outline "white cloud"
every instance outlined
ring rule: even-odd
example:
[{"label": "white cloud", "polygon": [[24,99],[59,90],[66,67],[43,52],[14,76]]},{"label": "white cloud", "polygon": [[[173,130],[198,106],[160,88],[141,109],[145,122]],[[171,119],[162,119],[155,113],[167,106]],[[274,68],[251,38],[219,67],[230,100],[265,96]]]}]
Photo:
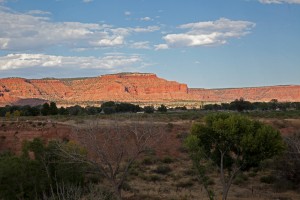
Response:
[{"label": "white cloud", "polygon": [[94,0],[83,0],[84,3],[89,3],[93,1]]},{"label": "white cloud", "polygon": [[126,16],[130,16],[131,14],[131,12],[129,11],[125,11],[124,14]]},{"label": "white cloud", "polygon": [[0,70],[7,70],[27,68],[34,67],[44,67],[48,68],[50,67],[73,68],[84,68],[95,69],[114,70],[136,66],[134,65],[140,66],[142,62],[142,58],[137,55],[131,55],[115,54],[107,55],[103,57],[80,57],[68,56],[70,57],[59,56],[40,54],[8,54],[8,55],[0,57]]},{"label": "white cloud", "polygon": [[37,10],[33,11],[29,11],[29,13],[18,13],[3,7],[0,11],[0,50],[11,50],[15,51],[43,49],[44,48],[58,46],[65,46],[76,49],[79,48],[89,48],[114,47],[124,45],[126,37],[134,33],[144,33],[156,31],[161,28],[157,26],[139,27],[130,27],[120,28],[105,24],[70,22],[53,22],[49,17],[43,16],[50,13]]},{"label": "white cloud", "polygon": [[50,15],[51,13],[46,11],[38,10],[31,10],[27,12],[27,14],[32,15]]},{"label": "white cloud", "polygon": [[151,49],[151,48],[148,41],[143,41],[141,42],[136,42],[132,44],[131,43],[131,48],[138,49]]},{"label": "white cloud", "polygon": [[93,46],[105,47],[109,47],[118,46],[124,44],[124,37],[122,36],[115,36],[117,37],[106,38],[95,41],[91,41],[90,44]]},{"label": "white cloud", "polygon": [[156,50],[169,49],[169,46],[166,44],[157,44],[159,45],[154,45],[155,49]]},{"label": "white cloud", "polygon": [[180,47],[190,47],[205,46],[218,45],[227,43],[228,39],[233,38],[239,38],[249,33],[249,32],[256,24],[251,22],[245,21],[233,21],[225,18],[221,18],[221,19],[214,21],[201,22],[185,24],[179,26],[178,29],[187,29],[189,30],[183,33],[172,34],[168,34],[162,38],[166,41],[166,44],[162,44],[156,45],[156,50],[163,49],[173,48]]},{"label": "white cloud", "polygon": [[129,28],[129,30],[130,30],[137,33],[145,33],[154,32],[160,30],[160,27],[158,26],[149,26],[147,27],[143,27]]},{"label": "white cloud", "polygon": [[264,4],[280,4],[284,3],[295,4],[300,4],[300,0],[260,0],[258,1]]},{"label": "white cloud", "polygon": [[153,21],[153,19],[149,17],[144,17],[139,19],[142,21]]}]

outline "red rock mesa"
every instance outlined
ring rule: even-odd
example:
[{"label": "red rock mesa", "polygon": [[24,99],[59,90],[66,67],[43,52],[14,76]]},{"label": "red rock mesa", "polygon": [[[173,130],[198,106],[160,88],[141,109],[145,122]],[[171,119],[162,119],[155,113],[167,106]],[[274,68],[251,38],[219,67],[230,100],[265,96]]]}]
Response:
[{"label": "red rock mesa", "polygon": [[128,102],[142,104],[158,104],[189,105],[202,103],[223,102],[230,102],[238,98],[242,97],[246,100],[251,101],[269,101],[273,99],[280,101],[300,102],[300,86],[293,85],[289,86],[278,86],[228,89],[189,89],[186,84],[182,84],[175,81],[169,81],[158,77],[154,74],[148,73],[121,73],[89,78],[57,79],[38,79],[8,78],[0,79],[0,106],[11,105],[26,105],[24,104],[34,105],[41,104],[47,101],[54,101],[61,105],[94,105],[104,101],[109,101]]}]

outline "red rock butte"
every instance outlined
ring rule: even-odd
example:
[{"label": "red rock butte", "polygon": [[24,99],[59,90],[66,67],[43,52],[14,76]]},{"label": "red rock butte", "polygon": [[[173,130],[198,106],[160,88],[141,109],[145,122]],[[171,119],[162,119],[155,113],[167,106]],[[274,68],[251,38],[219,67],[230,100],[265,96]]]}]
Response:
[{"label": "red rock butte", "polygon": [[150,104],[159,104],[163,103],[167,105],[181,106],[184,105],[191,106],[206,103],[213,103],[230,102],[242,97],[246,100],[254,102],[267,102],[273,99],[283,102],[300,102],[300,85],[275,86],[225,89],[191,89],[185,84],[179,83],[175,81],[169,81],[158,77],[154,74],[150,73],[120,73],[88,78],[80,78],[58,79],[51,78],[45,79],[4,78],[0,80],[0,106],[11,105],[37,105],[49,101],[54,101],[61,105],[95,105],[105,101],[129,102],[143,105]]}]

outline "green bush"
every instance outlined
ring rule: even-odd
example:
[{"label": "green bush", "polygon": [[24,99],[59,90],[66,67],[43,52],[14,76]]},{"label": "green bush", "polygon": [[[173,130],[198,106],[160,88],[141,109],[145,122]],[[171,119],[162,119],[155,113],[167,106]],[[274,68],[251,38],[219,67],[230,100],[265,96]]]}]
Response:
[{"label": "green bush", "polygon": [[[0,199],[6,199],[13,200],[22,199],[26,200],[35,199],[42,199],[44,194],[52,194],[51,190],[54,192],[59,191],[61,185],[79,187],[83,186],[84,176],[83,172],[85,167],[83,164],[79,164],[71,163],[62,158],[57,155],[57,149],[54,142],[50,142],[47,146],[39,139],[34,139],[33,141],[24,143],[23,148],[23,154],[19,156],[7,153],[5,154],[0,154]],[[30,158],[29,152],[34,153],[34,159]]]}]

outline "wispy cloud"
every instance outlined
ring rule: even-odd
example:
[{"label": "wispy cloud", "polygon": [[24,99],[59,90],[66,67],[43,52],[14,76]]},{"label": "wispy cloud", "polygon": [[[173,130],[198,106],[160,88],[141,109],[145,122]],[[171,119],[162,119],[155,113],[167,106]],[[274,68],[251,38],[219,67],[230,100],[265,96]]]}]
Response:
[{"label": "wispy cloud", "polygon": [[130,16],[131,14],[131,12],[129,11],[125,11],[124,14],[126,16]]},{"label": "wispy cloud", "polygon": [[141,20],[139,21],[153,21],[153,19],[149,17],[144,17],[139,19]]},{"label": "wispy cloud", "polygon": [[159,45],[154,45],[156,51],[157,50],[167,49],[170,47],[166,44],[157,44]]},{"label": "wispy cloud", "polygon": [[111,26],[113,25],[91,23],[71,22],[53,22],[50,17],[44,15],[49,13],[37,10],[26,13],[20,13],[4,8],[0,10],[0,50],[9,50],[16,51],[41,49],[56,46],[66,46],[69,48],[85,48],[117,47],[125,44],[125,38],[134,33],[144,33],[156,31],[160,29],[158,26],[138,27],[126,27],[122,28]]},{"label": "wispy cloud", "polygon": [[94,0],[83,0],[84,3],[89,3],[93,1]]},{"label": "wispy cloud", "polygon": [[92,56],[88,57],[60,56],[40,54],[8,54],[8,55],[0,57],[0,70],[24,69],[33,67],[46,68],[56,67],[67,68],[85,68],[92,69],[115,70],[121,70],[124,68],[132,67],[136,66],[140,66],[142,62],[141,56],[137,55],[131,55],[115,54],[107,55],[103,57],[94,57]]},{"label": "wispy cloud", "polygon": [[140,42],[136,42],[132,44],[131,43],[131,48],[138,49],[151,49],[149,41],[144,41]]},{"label": "wispy cloud", "polygon": [[32,15],[50,15],[51,13],[46,11],[38,10],[31,10],[27,12],[27,14]]},{"label": "wispy cloud", "polygon": [[231,38],[239,38],[249,33],[251,29],[256,25],[254,23],[247,21],[234,21],[224,18],[220,18],[219,20],[193,23],[184,24],[177,27],[180,29],[187,29],[187,31],[182,33],[170,34],[165,35],[163,38],[167,43],[163,44],[156,45],[156,50],[163,49],[181,47],[190,47],[205,46],[218,45],[225,44]]},{"label": "wispy cloud", "polygon": [[280,4],[284,3],[293,4],[300,4],[300,0],[259,0],[260,3],[267,4]]}]

